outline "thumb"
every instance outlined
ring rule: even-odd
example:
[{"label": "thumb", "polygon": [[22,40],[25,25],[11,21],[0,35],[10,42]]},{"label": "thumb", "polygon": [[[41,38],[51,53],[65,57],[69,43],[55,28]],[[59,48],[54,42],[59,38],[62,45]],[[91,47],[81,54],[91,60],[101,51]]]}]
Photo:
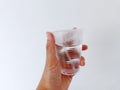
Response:
[{"label": "thumb", "polygon": [[46,66],[51,66],[49,67],[54,66],[55,63],[57,62],[55,48],[55,41],[54,36],[51,32],[47,32],[47,39],[46,52]]}]

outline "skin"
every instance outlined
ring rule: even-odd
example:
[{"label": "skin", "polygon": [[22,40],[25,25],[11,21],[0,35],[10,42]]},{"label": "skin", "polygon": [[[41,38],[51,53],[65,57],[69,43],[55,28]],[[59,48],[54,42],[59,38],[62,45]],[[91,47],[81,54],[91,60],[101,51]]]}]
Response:
[{"label": "skin", "polygon": [[[68,76],[61,74],[60,69],[60,63],[58,59],[57,61],[55,50],[55,42],[53,34],[51,32],[47,32],[47,38],[46,53],[46,63],[42,77],[38,85],[36,90],[68,90],[68,88],[73,77],[74,76]],[[85,60],[83,56],[81,56],[80,61],[80,66],[84,66],[85,64]],[[83,52],[85,49],[86,51],[88,47],[86,46],[88,45],[83,45],[82,48]]]}]

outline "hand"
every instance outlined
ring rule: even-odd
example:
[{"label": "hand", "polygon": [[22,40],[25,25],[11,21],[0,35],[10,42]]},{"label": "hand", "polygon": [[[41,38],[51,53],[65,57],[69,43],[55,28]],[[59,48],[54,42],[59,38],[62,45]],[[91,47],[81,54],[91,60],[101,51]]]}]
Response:
[{"label": "hand", "polygon": [[[72,79],[73,76],[68,76],[61,74],[60,67],[59,59],[58,61],[56,57],[55,46],[55,42],[54,37],[52,33],[48,32],[47,35],[48,41],[47,39],[46,54],[46,63],[44,71],[41,79],[39,84],[38,85],[37,90],[68,90],[68,88]],[[85,64],[85,60],[83,56],[81,56],[80,61],[80,66],[84,66]],[[82,48],[82,50],[87,50],[87,45],[83,45]]]}]

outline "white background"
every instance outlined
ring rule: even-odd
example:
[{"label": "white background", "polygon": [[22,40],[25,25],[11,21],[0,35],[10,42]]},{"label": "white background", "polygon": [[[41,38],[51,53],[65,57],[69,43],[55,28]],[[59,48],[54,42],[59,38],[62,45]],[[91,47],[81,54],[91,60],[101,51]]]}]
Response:
[{"label": "white background", "polygon": [[35,90],[38,83],[41,77],[44,67],[45,61],[45,57],[46,31],[56,29],[71,28],[75,26],[80,28],[84,30],[84,43],[88,44],[89,48],[87,52],[86,50],[83,54],[86,58],[86,66],[81,68],[80,72],[75,76],[68,90],[120,90],[120,32],[120,0],[0,0],[0,90]]}]

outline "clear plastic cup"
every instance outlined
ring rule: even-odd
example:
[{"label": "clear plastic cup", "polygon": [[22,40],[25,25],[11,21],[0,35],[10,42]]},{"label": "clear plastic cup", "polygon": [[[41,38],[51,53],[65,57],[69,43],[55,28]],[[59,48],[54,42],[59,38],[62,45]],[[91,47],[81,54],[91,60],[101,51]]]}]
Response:
[{"label": "clear plastic cup", "polygon": [[66,30],[54,31],[53,34],[55,38],[56,50],[56,56],[59,61],[60,59],[61,72],[62,74],[67,75],[73,75],[79,71],[79,67],[81,54],[82,48],[83,32],[82,30],[78,29],[70,29]]}]

